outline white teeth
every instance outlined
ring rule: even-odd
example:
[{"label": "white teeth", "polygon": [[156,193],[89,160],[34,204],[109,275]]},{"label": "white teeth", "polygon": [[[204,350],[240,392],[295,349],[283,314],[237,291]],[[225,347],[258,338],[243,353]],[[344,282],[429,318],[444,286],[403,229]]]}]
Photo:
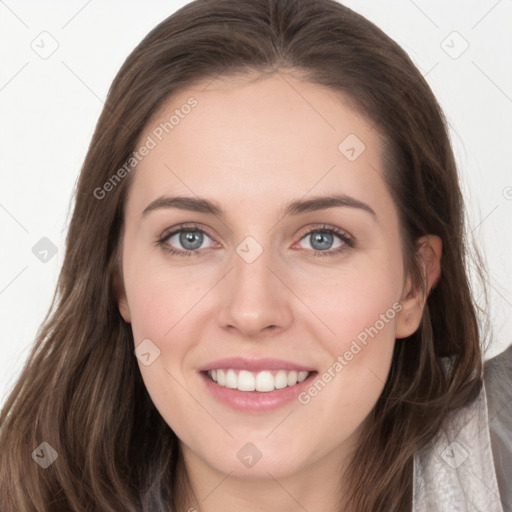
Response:
[{"label": "white teeth", "polygon": [[297,380],[299,383],[303,381],[307,378],[308,374],[307,370],[302,372],[298,372],[298,375]]},{"label": "white teeth", "polygon": [[233,369],[231,369],[226,372],[225,386],[229,388],[236,389],[237,387],[237,376]]},{"label": "white teeth", "polygon": [[237,388],[241,391],[255,391],[255,380],[254,375],[250,372],[244,370],[240,370],[238,377],[238,383]]},{"label": "white teeth", "polygon": [[288,374],[287,380],[288,386],[292,386],[296,384],[297,382],[297,377],[298,375],[296,371],[292,371],[288,373]]},{"label": "white teeth", "polygon": [[234,369],[216,369],[207,372],[210,377],[221,386],[242,391],[251,391],[268,392],[277,389],[282,389],[288,386],[292,386],[304,381],[311,372],[305,371],[298,372],[294,371],[279,370],[276,372],[266,370],[255,373],[244,370],[235,371]]},{"label": "white teeth", "polygon": [[279,370],[276,375],[275,378],[275,388],[277,389],[281,389],[287,387],[288,383],[287,381],[288,377],[287,376],[287,372],[283,370]]},{"label": "white teeth", "polygon": [[266,371],[262,371],[257,374],[256,379],[256,390],[262,392],[266,392],[275,390],[275,382],[274,378],[271,373],[272,372]]}]

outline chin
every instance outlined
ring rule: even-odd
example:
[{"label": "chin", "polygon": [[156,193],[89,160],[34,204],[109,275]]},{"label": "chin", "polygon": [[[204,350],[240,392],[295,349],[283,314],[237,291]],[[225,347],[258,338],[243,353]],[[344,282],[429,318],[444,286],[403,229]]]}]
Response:
[{"label": "chin", "polygon": [[290,455],[290,449],[289,445],[270,446],[268,442],[266,443],[235,442],[221,448],[221,453],[196,454],[215,470],[235,478],[246,479],[256,479],[281,478],[296,473],[308,463],[303,457],[296,458],[302,453],[295,451],[293,459]]}]

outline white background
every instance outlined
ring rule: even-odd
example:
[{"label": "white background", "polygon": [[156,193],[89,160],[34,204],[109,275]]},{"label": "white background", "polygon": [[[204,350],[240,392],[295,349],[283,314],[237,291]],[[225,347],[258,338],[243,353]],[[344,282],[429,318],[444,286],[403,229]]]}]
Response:
[{"label": "white background", "polygon": [[[64,241],[74,186],[107,91],[120,66],[131,51],[152,28],[186,2],[163,0],[147,2],[83,0],[37,2],[33,1],[0,0],[0,135],[1,151],[0,224],[1,228],[0,307],[2,334],[0,338],[0,404],[14,384],[50,304],[63,258]],[[485,358],[496,355],[512,342],[512,289],[509,263],[512,252],[512,142],[512,0],[444,1],[410,0],[376,1],[352,0],[344,3],[373,21],[403,47],[426,77],[446,114],[468,204],[470,230],[487,257],[493,331],[493,343]],[[56,255],[44,264],[32,252],[32,247],[43,237],[48,237],[58,248]],[[40,51],[59,45],[53,54],[44,60],[33,50],[39,46]],[[468,49],[455,59],[466,44]]]}]

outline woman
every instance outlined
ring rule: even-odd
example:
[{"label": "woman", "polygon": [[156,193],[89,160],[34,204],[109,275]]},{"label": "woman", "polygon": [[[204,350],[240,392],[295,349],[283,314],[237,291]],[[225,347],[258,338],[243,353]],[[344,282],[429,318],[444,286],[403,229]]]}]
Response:
[{"label": "woman", "polygon": [[[506,465],[510,387],[495,387],[510,376],[501,360],[489,371],[495,416],[488,416],[480,333],[466,273],[462,198],[444,117],[428,85],[402,49],[369,21],[334,1],[222,0],[190,3],[156,27],[130,55],[115,78],[82,169],[53,312],[43,326],[31,356],[0,417],[0,470],[1,510],[204,511],[229,510],[338,510],[348,511],[505,510],[509,503]],[[494,467],[492,451],[503,453],[503,465]]]}]

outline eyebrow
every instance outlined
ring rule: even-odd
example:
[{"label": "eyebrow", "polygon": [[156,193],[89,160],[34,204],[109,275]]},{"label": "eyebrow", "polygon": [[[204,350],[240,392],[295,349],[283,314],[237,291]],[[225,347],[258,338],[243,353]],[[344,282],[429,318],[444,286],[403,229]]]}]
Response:
[{"label": "eyebrow", "polygon": [[[335,207],[348,207],[362,210],[370,214],[376,219],[377,216],[374,210],[367,204],[353,197],[342,194],[340,195],[320,196],[305,200],[295,200],[286,204],[283,210],[283,216],[293,215],[298,215]],[[161,196],[150,203],[142,212],[143,217],[147,216],[150,212],[159,209],[174,208],[189,211],[208,214],[217,216],[221,218],[225,218],[227,212],[220,207],[217,203],[203,198],[180,196],[173,197],[165,196]]]}]

